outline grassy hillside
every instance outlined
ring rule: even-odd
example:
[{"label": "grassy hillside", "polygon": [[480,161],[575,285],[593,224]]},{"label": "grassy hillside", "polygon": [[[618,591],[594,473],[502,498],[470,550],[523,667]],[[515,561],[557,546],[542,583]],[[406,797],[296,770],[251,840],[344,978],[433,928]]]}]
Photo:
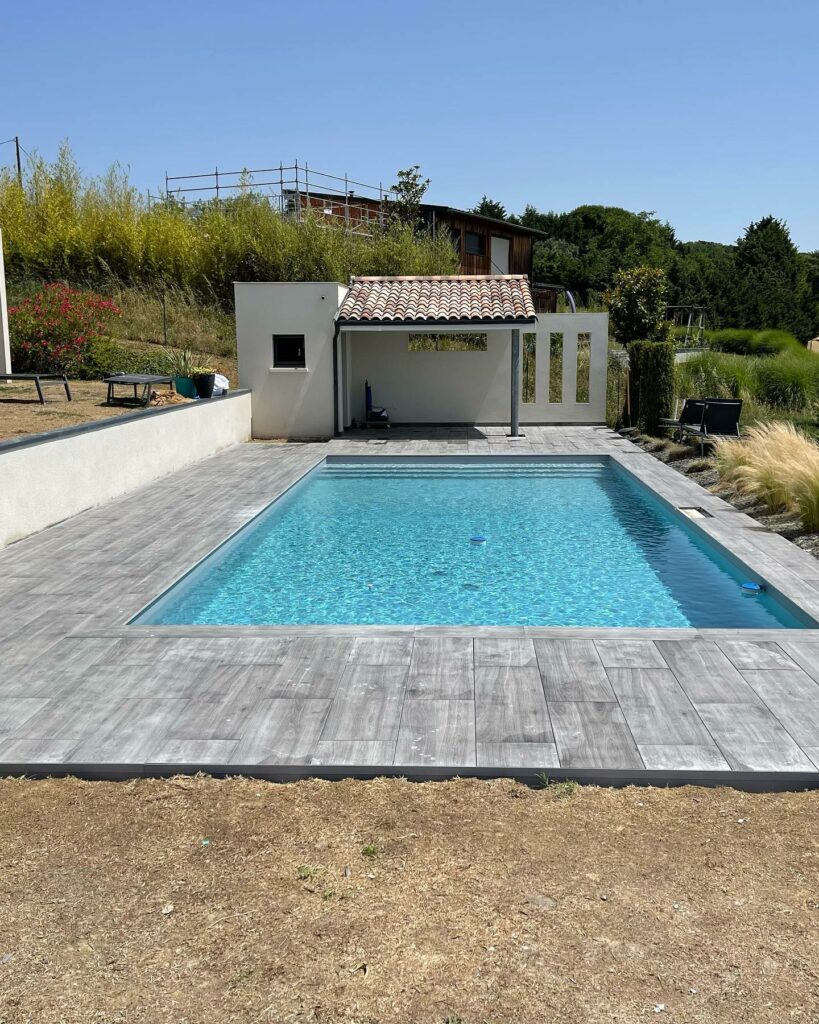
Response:
[{"label": "grassy hillside", "polygon": [[117,166],[100,178],[84,178],[66,146],[52,165],[36,158],[30,162],[21,187],[11,172],[0,172],[0,224],[3,230],[7,275],[13,282],[63,280],[100,289],[112,280],[154,292],[168,286],[209,305],[231,309],[234,280],[348,280],[350,274],[435,274],[453,272],[458,259],[447,237],[416,236],[410,228],[395,222],[386,230],[357,235],[312,219],[298,223],[283,217],[262,197],[248,191],[228,200],[215,200],[185,207],[171,200],[152,203],[131,185],[125,172]]}]

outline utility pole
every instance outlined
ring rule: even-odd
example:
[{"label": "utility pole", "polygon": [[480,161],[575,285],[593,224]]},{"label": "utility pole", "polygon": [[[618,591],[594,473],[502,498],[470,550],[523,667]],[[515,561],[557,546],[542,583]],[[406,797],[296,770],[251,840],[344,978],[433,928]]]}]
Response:
[{"label": "utility pole", "polygon": [[18,182],[21,190],[23,186],[22,171],[20,151],[19,137],[15,136],[16,165]]}]

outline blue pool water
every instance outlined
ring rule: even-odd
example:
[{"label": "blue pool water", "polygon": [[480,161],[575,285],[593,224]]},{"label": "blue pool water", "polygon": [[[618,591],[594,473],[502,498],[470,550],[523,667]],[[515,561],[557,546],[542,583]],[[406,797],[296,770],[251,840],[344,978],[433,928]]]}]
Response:
[{"label": "blue pool water", "polygon": [[454,462],[404,460],[324,463],[146,610],[136,621],[154,624],[410,624],[673,627],[798,627],[803,625],[769,594],[748,595],[739,586],[749,576],[609,460],[505,459]]}]

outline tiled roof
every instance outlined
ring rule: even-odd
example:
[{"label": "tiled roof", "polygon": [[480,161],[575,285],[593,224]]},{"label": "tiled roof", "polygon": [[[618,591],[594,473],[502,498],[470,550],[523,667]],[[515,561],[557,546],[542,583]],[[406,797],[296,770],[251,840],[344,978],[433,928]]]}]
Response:
[{"label": "tiled roof", "polygon": [[354,277],[339,310],[338,319],[340,323],[442,323],[453,321],[460,323],[525,322],[533,320],[536,314],[527,279],[524,275],[486,276],[454,276]]}]

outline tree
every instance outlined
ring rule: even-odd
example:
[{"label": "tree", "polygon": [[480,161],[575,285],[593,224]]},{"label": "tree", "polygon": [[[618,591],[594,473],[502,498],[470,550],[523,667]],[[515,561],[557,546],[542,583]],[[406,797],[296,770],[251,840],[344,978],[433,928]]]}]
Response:
[{"label": "tree", "polygon": [[501,220],[507,220],[507,213],[504,206],[500,202],[490,199],[484,194],[478,204],[472,208],[472,212],[476,214]]},{"label": "tree", "polygon": [[756,222],[752,222],[737,243],[735,257],[736,291],[736,326],[753,328],[780,328],[804,338],[809,330],[806,314],[808,285],[805,265],[792,241],[786,223],[771,216],[767,216]]},{"label": "tree", "polygon": [[666,273],[660,268],[643,266],[619,271],[615,274],[611,290],[606,293],[605,300],[608,305],[612,331],[616,340],[623,345],[639,340],[662,341],[668,336],[668,324],[665,318],[667,285]]},{"label": "tree", "polygon": [[392,218],[416,230],[421,224],[420,204],[430,184],[430,179],[422,177],[419,164],[411,167],[397,172],[398,182],[392,186],[392,191],[395,197],[392,202]]},{"label": "tree", "polygon": [[679,244],[670,225],[659,220],[650,212],[634,213],[620,208],[586,204],[566,214],[543,213],[528,205],[520,218],[512,218],[525,226],[544,232],[548,238],[535,244],[535,265],[539,278],[561,283],[570,288],[586,303],[612,286],[614,275],[619,269],[644,265],[657,266],[669,271],[676,260]]}]

